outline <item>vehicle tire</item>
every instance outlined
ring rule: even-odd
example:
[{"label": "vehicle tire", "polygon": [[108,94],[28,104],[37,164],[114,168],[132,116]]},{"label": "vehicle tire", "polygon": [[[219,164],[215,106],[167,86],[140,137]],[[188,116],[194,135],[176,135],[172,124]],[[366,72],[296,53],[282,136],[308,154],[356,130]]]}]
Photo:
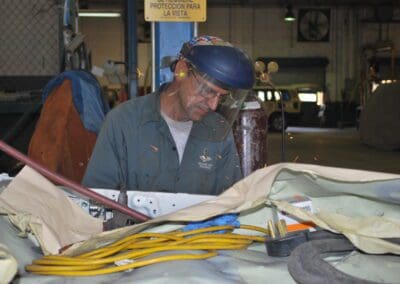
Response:
[{"label": "vehicle tire", "polygon": [[[271,115],[269,119],[269,127],[271,131],[282,131],[282,128],[283,122],[281,113],[275,113]],[[285,122],[284,129],[286,129],[288,125],[287,118],[287,116],[285,116]]]}]

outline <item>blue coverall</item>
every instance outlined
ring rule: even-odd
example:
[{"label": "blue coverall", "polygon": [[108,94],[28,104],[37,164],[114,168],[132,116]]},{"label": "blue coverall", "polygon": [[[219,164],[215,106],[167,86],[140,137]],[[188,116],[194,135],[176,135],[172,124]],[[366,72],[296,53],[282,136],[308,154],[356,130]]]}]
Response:
[{"label": "blue coverall", "polygon": [[155,92],[148,95],[132,99],[115,108],[107,115],[100,132],[83,180],[83,184],[89,187],[114,189],[123,184],[128,190],[151,191],[162,191],[176,193],[208,194],[215,195],[219,194],[243,177],[242,176],[239,159],[231,130],[224,141],[215,141],[208,139],[201,139],[193,134],[196,129],[205,132],[204,125],[198,122],[194,122],[184,152],[180,165],[175,144],[167,124],[160,114],[160,92]]}]

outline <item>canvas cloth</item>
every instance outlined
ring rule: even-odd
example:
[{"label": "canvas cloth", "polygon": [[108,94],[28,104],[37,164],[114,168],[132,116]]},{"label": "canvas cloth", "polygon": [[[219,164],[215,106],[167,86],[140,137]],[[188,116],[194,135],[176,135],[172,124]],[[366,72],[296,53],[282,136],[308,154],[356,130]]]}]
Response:
[{"label": "canvas cloth", "polygon": [[[265,227],[266,221],[272,217],[273,210],[271,204],[295,215],[314,222],[325,229],[345,234],[359,249],[372,255],[355,252],[334,264],[347,273],[385,283],[395,283],[398,279],[399,258],[400,246],[383,240],[387,238],[400,238],[400,175],[326,167],[302,164],[285,163],[271,166],[257,171],[237,183],[221,195],[197,205],[152,220],[145,223],[98,234],[87,240],[74,245],[63,253],[73,255],[107,244],[112,241],[145,229],[154,231],[163,232],[183,226],[181,221],[200,221],[222,213],[240,212],[239,221],[244,224],[256,225]],[[267,256],[262,245],[246,251],[223,252],[218,256],[209,260],[197,261],[181,261],[155,265],[128,272],[91,278],[68,278],[68,283],[84,283],[79,281],[125,283],[132,281],[141,281],[155,283],[164,283],[169,280],[178,283],[194,283],[203,281],[223,283],[265,283],[267,278],[273,283],[295,283],[287,272],[285,259],[275,259]],[[311,199],[317,213],[311,214],[293,207],[281,200],[294,195],[305,195]],[[51,279],[60,281],[60,278],[40,278],[28,274],[26,277],[36,283],[41,279]],[[71,222],[69,230],[74,230],[74,226],[80,225],[75,217],[75,222]],[[4,192],[0,197],[0,209],[4,204]],[[25,178],[26,173],[22,172],[16,179]],[[379,255],[390,251],[392,256]],[[38,178],[33,175],[28,178]],[[79,210],[74,207],[70,210]],[[54,232],[59,228],[55,227]]]}]

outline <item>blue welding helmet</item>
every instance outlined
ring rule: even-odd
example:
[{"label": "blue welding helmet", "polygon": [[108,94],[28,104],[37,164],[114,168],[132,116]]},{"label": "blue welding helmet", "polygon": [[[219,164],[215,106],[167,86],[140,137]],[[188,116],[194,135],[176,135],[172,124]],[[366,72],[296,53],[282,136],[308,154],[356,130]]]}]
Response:
[{"label": "blue welding helmet", "polygon": [[230,90],[235,89],[250,89],[253,85],[255,81],[255,77],[253,65],[249,57],[241,50],[230,45],[196,45],[192,46],[188,43],[185,43],[181,50],[181,56],[191,63],[207,80],[224,89]]},{"label": "blue welding helmet", "polygon": [[211,36],[201,36],[183,44],[180,55],[195,71],[207,81],[225,90],[229,91],[229,95],[223,96],[220,101],[216,111],[205,116],[193,129],[192,134],[209,140],[221,140],[225,139],[230,130],[232,125],[235,120],[246,97],[255,82],[255,74],[252,61],[244,51],[219,38]]}]

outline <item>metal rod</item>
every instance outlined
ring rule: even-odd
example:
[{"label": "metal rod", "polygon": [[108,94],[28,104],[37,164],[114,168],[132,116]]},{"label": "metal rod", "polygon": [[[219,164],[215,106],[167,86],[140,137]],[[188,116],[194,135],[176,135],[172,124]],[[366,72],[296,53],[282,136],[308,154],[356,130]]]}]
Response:
[{"label": "metal rod", "polygon": [[285,107],[283,100],[283,93],[281,93],[280,101],[281,105],[282,126],[281,137],[282,135],[281,142],[281,162],[285,162],[286,158],[285,157],[285,137],[286,139],[285,130],[285,114],[284,105]]},{"label": "metal rod", "polygon": [[125,3],[125,27],[124,31],[125,35],[125,59],[126,63],[125,67],[128,80],[128,84],[127,88],[128,98],[129,99],[139,96],[138,91],[138,75],[137,77],[138,58],[137,54],[138,48],[137,23],[137,5],[136,1],[126,0]]},{"label": "metal rod", "polygon": [[126,206],[120,204],[85,187],[54,172],[53,172],[34,161],[30,158],[4,142],[0,139],[0,149],[9,155],[23,163],[29,166],[52,181],[68,187],[73,190],[100,203],[127,215],[139,221],[146,221],[150,219],[149,217]]},{"label": "metal rod", "polygon": [[198,23],[196,22],[195,22],[193,24],[193,35],[194,37],[198,37],[198,29],[199,31],[198,27]]},{"label": "metal rod", "polygon": [[155,57],[156,51],[156,34],[155,36],[156,31],[155,22],[151,22],[151,46],[152,60],[151,69],[152,77],[151,75],[152,82],[151,91],[154,92],[155,92],[156,88],[156,61]]}]

